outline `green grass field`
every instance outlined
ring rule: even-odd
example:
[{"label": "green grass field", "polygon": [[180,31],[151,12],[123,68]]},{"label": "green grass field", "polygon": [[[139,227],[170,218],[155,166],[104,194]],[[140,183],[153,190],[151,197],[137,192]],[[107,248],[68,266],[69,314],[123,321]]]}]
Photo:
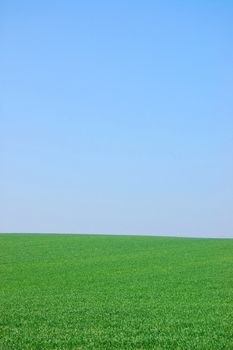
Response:
[{"label": "green grass field", "polygon": [[42,350],[53,349],[194,349],[233,349],[233,240],[122,236],[66,235],[2,235],[0,237],[0,284],[1,300],[0,321],[1,349],[19,350],[30,349]]}]

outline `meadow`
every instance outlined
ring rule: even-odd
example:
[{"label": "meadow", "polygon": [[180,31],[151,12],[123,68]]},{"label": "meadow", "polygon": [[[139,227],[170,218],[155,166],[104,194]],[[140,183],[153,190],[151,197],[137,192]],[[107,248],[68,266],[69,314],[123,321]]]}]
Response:
[{"label": "meadow", "polygon": [[95,350],[116,349],[233,349],[233,239],[203,239],[156,237],[85,235],[0,234],[0,349],[7,350],[93,349]]}]

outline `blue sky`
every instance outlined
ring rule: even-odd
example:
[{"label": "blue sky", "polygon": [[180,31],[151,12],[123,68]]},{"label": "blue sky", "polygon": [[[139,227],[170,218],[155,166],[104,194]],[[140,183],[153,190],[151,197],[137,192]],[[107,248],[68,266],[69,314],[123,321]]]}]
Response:
[{"label": "blue sky", "polygon": [[233,1],[71,1],[2,1],[0,7],[1,52],[0,159],[1,175],[0,232],[73,232],[135,234],[228,235],[233,234],[233,27]]}]

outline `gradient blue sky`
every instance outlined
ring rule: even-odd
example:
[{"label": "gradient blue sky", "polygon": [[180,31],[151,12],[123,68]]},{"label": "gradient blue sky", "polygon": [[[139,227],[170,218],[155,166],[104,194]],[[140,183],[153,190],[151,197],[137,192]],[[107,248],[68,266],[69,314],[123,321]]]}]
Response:
[{"label": "gradient blue sky", "polygon": [[0,4],[1,46],[0,64],[1,68],[0,90],[1,96],[0,141],[0,232],[70,232],[148,234],[229,235],[233,233],[233,1],[124,1],[4,1]]}]

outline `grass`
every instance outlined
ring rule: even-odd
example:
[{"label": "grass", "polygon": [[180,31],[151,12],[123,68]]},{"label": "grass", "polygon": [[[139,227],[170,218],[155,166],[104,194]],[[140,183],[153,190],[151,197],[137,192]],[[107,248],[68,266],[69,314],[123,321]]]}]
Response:
[{"label": "grass", "polygon": [[233,349],[233,240],[150,237],[63,235],[2,235],[0,237],[0,296],[1,300],[0,321],[0,349],[20,350],[79,349],[186,349]]}]

